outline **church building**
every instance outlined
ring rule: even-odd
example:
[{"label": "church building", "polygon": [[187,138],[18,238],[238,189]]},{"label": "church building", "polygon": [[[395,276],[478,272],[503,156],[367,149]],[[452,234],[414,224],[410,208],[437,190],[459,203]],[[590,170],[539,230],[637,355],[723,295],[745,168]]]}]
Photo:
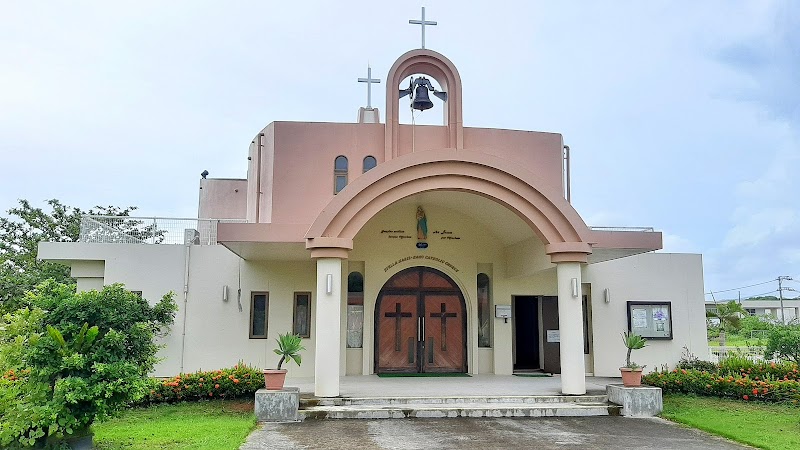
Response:
[{"label": "church building", "polygon": [[[518,371],[559,374],[564,394],[584,394],[587,375],[616,377],[627,353],[620,334],[630,330],[648,338],[648,346],[636,352],[634,360],[651,368],[676,363],[685,347],[700,357],[707,354],[701,255],[661,253],[662,235],[651,228],[589,227],[568,200],[564,139],[559,133],[464,127],[461,80],[457,68],[446,56],[422,47],[399,56],[386,76],[386,110],[383,122],[376,108],[360,108],[357,123],[272,122],[255,134],[247,151],[247,179],[200,179],[198,220],[85,217],[80,243],[40,243],[39,258],[69,265],[81,291],[119,282],[153,302],[169,291],[175,292],[179,309],[154,376],[228,367],[240,361],[264,368],[274,368],[278,359],[273,352],[278,334],[292,332],[303,336],[303,365],[289,365],[288,377],[314,377],[316,396],[338,396],[341,376],[404,372],[444,372],[508,375]],[[435,103],[444,109],[443,125],[400,124],[400,108],[428,109]]]}]

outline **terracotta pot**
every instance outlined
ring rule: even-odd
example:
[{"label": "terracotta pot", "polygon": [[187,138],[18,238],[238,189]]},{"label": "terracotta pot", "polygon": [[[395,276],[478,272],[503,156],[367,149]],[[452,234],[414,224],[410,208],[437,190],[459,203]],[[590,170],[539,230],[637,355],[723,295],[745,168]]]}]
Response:
[{"label": "terracotta pot", "polygon": [[265,386],[267,390],[279,390],[283,389],[285,379],[287,371],[286,369],[282,369],[278,370],[274,369],[265,369],[263,370],[265,381]]},{"label": "terracotta pot", "polygon": [[633,369],[625,367],[621,367],[620,370],[622,378],[623,384],[626,387],[636,387],[641,386],[642,372],[642,368]]}]

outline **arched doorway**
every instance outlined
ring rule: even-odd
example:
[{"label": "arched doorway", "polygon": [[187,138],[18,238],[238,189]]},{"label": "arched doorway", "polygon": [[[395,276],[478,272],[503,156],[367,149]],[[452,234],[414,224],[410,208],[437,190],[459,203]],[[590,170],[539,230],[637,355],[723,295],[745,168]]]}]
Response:
[{"label": "arched doorway", "polygon": [[426,267],[413,267],[399,272],[389,279],[380,291],[375,308],[375,373],[403,372],[408,373],[445,372],[467,372],[466,332],[466,310],[464,298],[461,291],[452,279],[440,271]]}]

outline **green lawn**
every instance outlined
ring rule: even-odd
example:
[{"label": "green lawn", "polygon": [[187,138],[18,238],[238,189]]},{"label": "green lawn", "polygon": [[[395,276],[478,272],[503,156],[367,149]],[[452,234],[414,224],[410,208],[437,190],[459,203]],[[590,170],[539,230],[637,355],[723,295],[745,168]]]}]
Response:
[{"label": "green lawn", "polygon": [[793,450],[800,449],[800,408],[784,405],[740,401],[736,400],[678,395],[665,395],[663,417],[670,420],[684,424],[755,447],[774,450]]},{"label": "green lawn", "polygon": [[187,403],[130,409],[117,418],[93,426],[96,448],[102,450],[181,449],[236,450],[243,443],[246,437],[256,426],[252,402],[226,401],[208,401],[210,402]]},{"label": "green lawn", "polygon": [[[731,347],[740,347],[761,346],[765,345],[765,340],[753,339],[754,338],[747,339],[738,336],[727,339],[725,345]],[[720,342],[716,339],[712,339],[708,341],[708,345],[712,347],[716,347],[720,346]]]}]

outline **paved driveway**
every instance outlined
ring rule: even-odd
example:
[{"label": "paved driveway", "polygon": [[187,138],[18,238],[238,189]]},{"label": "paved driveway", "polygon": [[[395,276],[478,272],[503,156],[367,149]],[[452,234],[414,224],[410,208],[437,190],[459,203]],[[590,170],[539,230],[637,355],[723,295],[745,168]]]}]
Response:
[{"label": "paved driveway", "polygon": [[283,424],[264,424],[250,435],[241,450],[270,449],[428,449],[519,449],[523,448],[548,449],[597,449],[628,448],[662,450],[672,449],[687,450],[712,449],[729,450],[749,448],[717,438],[693,429],[681,427],[660,419],[637,419],[621,417],[562,417],[556,418],[430,419],[372,420],[312,420],[301,423]]}]

